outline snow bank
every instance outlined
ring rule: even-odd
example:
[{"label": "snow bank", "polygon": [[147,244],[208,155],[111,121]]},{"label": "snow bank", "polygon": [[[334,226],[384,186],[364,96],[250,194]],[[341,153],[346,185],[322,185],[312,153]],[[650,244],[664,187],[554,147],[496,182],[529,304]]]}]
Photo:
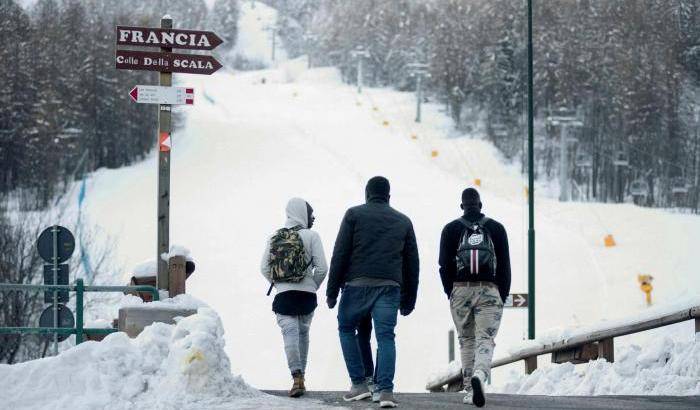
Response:
[{"label": "snow bank", "polygon": [[3,381],[3,407],[8,408],[77,408],[94,409],[99,408],[122,409],[145,408],[206,408],[217,403],[229,403],[234,407],[238,400],[252,405],[251,399],[260,399],[264,395],[246,384],[242,378],[232,376],[228,357],[224,352],[223,327],[217,314],[210,308],[200,307],[197,314],[179,320],[176,325],[156,323],[148,327],[134,340],[123,333],[110,334],[103,342],[87,342],[64,352],[57,356],[14,365],[0,365],[0,377]]},{"label": "snow bank", "polygon": [[615,363],[609,363],[602,358],[577,367],[569,362],[538,369],[530,375],[524,375],[512,370],[507,381],[499,392],[514,394],[555,395],[700,395],[700,338],[690,341],[675,341],[667,336],[656,340],[644,349],[636,345],[625,346],[617,350]]}]

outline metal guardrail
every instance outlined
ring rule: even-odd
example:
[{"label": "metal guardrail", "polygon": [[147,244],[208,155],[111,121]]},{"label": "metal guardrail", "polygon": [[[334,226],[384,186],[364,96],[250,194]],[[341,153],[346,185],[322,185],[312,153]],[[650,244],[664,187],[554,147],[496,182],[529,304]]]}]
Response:
[{"label": "metal guardrail", "polygon": [[[606,352],[612,359],[612,342],[614,338],[670,325],[689,320],[695,320],[695,332],[700,334],[700,305],[668,314],[661,315],[653,318],[599,330],[575,336],[549,344],[523,349],[509,356],[492,361],[491,367],[495,368],[516,362],[524,359],[527,373],[531,373],[537,366],[536,358],[541,355],[560,352],[578,348],[593,343],[598,343],[599,352],[605,349],[610,349]],[[461,372],[455,372],[426,385],[426,389],[433,392],[444,391],[442,386],[450,386],[462,382]]]},{"label": "metal guardrail", "polygon": [[117,329],[109,328],[84,328],[84,307],[83,298],[85,292],[151,292],[154,301],[160,300],[158,291],[155,287],[146,285],[130,286],[85,286],[83,279],[78,279],[75,285],[44,285],[22,284],[14,284],[0,283],[0,291],[6,290],[13,291],[61,291],[76,292],[76,312],[75,327],[71,328],[37,327],[0,327],[0,334],[75,334],[76,338],[76,345],[83,342],[84,334],[107,334],[117,332]]}]

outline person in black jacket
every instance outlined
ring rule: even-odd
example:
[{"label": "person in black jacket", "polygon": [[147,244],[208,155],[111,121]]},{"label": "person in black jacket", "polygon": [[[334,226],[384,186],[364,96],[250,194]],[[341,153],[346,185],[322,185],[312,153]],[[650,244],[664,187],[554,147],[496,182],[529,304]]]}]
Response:
[{"label": "person in black jacket", "polygon": [[343,354],[352,384],[351,391],[343,398],[348,401],[360,400],[370,397],[365,377],[365,373],[357,338],[357,329],[360,321],[370,314],[373,320],[378,344],[376,381],[375,390],[381,405],[386,407],[394,404],[393,393],[393,381],[396,357],[394,334],[398,310],[404,316],[410,314],[415,306],[418,286],[419,260],[414,230],[409,218],[389,206],[390,181],[383,177],[374,177],[368,181],[366,189],[366,204],[350,208],[345,214],[336,240],[330,267],[327,289],[327,304],[331,309],[335,306],[340,289],[343,289],[338,312],[339,334]]},{"label": "person in black jacket", "polygon": [[[442,231],[439,256],[440,274],[444,290],[450,301],[451,313],[459,336],[464,384],[467,394],[464,398],[464,403],[476,405],[481,408],[485,403],[483,384],[489,377],[495,337],[498,331],[504,303],[509,294],[511,278],[510,263],[507,234],[503,225],[481,213],[482,205],[479,194],[473,187],[463,190],[461,207],[464,212],[463,216],[447,224]],[[488,255],[492,249],[496,259],[484,259],[484,254]],[[490,238],[492,248],[488,243]]]}]

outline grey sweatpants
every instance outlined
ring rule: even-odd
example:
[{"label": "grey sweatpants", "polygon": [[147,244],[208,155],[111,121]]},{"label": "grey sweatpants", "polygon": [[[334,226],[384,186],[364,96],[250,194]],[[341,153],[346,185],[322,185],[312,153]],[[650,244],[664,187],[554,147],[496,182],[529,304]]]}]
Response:
[{"label": "grey sweatpants", "polygon": [[464,379],[464,385],[467,390],[471,389],[470,380],[475,370],[481,370],[489,377],[493,352],[495,346],[494,339],[498,331],[502,315],[503,305],[497,286],[493,284],[487,284],[464,287],[454,287],[450,300],[451,313],[457,330],[461,351],[462,372]]},{"label": "grey sweatpants", "polygon": [[289,369],[292,374],[298,370],[305,374],[309,345],[309,333],[311,322],[314,314],[313,312],[307,315],[297,316],[292,316],[276,314],[277,322],[281,329]]}]

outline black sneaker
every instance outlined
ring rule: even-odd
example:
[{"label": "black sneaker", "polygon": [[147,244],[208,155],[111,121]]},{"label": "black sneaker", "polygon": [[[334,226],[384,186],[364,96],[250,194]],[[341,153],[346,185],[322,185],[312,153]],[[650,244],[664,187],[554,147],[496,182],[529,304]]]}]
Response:
[{"label": "black sneaker", "polygon": [[483,407],[485,404],[485,398],[484,393],[483,382],[479,376],[481,374],[475,374],[471,379],[471,383],[473,394],[473,404],[477,407]]}]

